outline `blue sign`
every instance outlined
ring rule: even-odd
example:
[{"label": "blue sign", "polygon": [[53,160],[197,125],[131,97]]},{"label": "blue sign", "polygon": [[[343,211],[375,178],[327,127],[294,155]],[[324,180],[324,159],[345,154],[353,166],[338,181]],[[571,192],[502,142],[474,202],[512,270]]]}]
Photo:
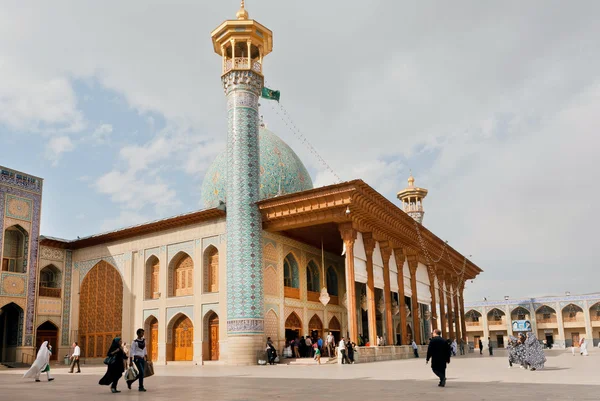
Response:
[{"label": "blue sign", "polygon": [[532,330],[531,324],[529,320],[513,320],[512,323],[512,328],[513,332],[528,332]]}]

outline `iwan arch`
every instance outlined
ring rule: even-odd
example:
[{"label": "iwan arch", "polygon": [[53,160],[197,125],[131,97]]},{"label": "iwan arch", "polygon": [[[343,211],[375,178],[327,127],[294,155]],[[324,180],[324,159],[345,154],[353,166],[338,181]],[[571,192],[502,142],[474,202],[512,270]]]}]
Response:
[{"label": "iwan arch", "polygon": [[[407,345],[411,338],[423,345],[434,328],[440,327],[446,336],[461,338],[465,332],[463,289],[466,281],[474,279],[482,270],[422,225],[425,190],[414,186],[414,178],[409,178],[409,187],[397,194],[403,203],[402,210],[360,179],[314,189],[309,173],[292,148],[260,124],[258,100],[264,86],[263,60],[273,49],[273,32],[251,19],[242,5],[236,20],[225,21],[212,34],[214,50],[222,58],[222,81],[226,96],[224,116],[229,117],[228,151],[219,156],[207,172],[200,195],[207,209],[71,241],[38,235],[41,194],[41,180],[4,168],[9,173],[1,184],[13,195],[20,193],[19,207],[2,216],[4,231],[14,225],[16,214],[29,236],[27,249],[39,248],[38,257],[7,263],[22,266],[28,260],[27,271],[2,272],[2,279],[11,285],[11,315],[23,315],[11,329],[12,352],[33,356],[35,352],[35,327],[51,319],[57,322],[58,355],[68,354],[71,341],[80,341],[85,358],[101,358],[111,337],[118,335],[130,343],[138,327],[146,327],[151,354],[157,362],[254,364],[269,335],[282,350],[287,337],[332,331],[338,336],[348,336],[357,343],[361,335],[373,346],[377,336],[383,336],[387,344]],[[378,359],[374,346],[360,354]],[[31,200],[18,191],[25,186],[31,190]],[[48,286],[38,290],[38,284],[42,273]],[[402,353],[391,346],[386,359]],[[28,206],[35,211],[32,218],[22,210]]]}]

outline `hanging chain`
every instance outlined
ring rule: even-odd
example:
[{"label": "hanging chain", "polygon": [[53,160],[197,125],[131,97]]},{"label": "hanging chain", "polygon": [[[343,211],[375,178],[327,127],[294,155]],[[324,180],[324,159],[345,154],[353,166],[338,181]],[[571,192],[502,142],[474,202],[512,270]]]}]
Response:
[{"label": "hanging chain", "polygon": [[[312,144],[308,140],[300,131],[285,108],[281,104],[280,102],[277,102],[278,108],[274,106],[273,102],[270,102],[272,110],[280,117],[283,122],[288,128],[296,137],[309,151],[327,171],[333,175],[337,181],[338,184],[343,182],[339,176],[316,150]],[[265,80],[265,85],[269,85],[268,84]]]}]

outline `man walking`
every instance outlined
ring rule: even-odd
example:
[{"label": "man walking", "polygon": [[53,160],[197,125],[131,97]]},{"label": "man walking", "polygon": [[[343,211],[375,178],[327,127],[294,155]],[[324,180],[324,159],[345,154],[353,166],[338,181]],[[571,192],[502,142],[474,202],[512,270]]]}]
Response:
[{"label": "man walking", "polygon": [[342,338],[339,343],[339,352],[341,356],[342,362],[340,363],[344,364],[346,363],[350,364],[351,363],[346,353],[346,343],[343,337]]},{"label": "man walking", "polygon": [[71,358],[72,360],[70,365],[70,369],[69,373],[73,373],[75,365],[77,365],[77,373],[81,373],[80,366],[79,357],[80,359],[80,347],[79,347],[77,342],[74,342],[73,345],[74,350],[72,355]]},{"label": "man walking", "polygon": [[490,337],[488,337],[488,346],[489,356],[493,356],[493,347]]},{"label": "man walking", "polygon": [[147,350],[144,337],[144,330],[140,328],[136,333],[138,338],[131,343],[130,354],[130,366],[135,364],[139,373],[138,378],[132,381],[128,380],[127,383],[128,388],[131,389],[132,383],[139,379],[139,392],[145,392],[144,381],[145,365],[147,358]]},{"label": "man walking", "polygon": [[478,341],[478,342],[480,353],[480,355],[483,355],[483,344],[480,338]]},{"label": "man walking", "polygon": [[450,362],[450,355],[451,351],[447,341],[442,338],[440,329],[436,329],[434,332],[434,336],[429,344],[427,353],[426,364],[428,363],[431,358],[432,362],[431,367],[435,375],[439,377],[440,381],[438,386],[445,387],[446,381],[446,367]]},{"label": "man walking", "polygon": [[412,345],[414,356],[415,358],[419,358],[418,349],[418,347],[416,343],[413,338],[411,345]]},{"label": "man walking", "polygon": [[333,357],[334,355],[335,344],[334,343],[335,339],[331,332],[330,331],[326,339],[328,352],[328,357]]}]

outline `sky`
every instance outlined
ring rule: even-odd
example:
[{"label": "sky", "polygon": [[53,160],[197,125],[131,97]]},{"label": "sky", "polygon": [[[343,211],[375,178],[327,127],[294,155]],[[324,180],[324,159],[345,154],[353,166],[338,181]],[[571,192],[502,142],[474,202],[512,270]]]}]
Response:
[{"label": "sky", "polygon": [[[394,202],[412,170],[418,186],[427,188],[424,225],[485,270],[465,291],[466,301],[540,296],[600,292],[598,265],[594,257],[600,218],[595,208],[600,194],[600,171],[595,162],[600,146],[600,3],[592,0],[566,3],[559,1],[497,2],[459,1],[312,1],[250,0],[245,3],[250,16],[274,31],[274,51],[263,60],[266,85],[281,92],[281,105],[291,118],[287,119],[272,101],[260,101],[265,123],[300,155],[318,187],[336,181],[297,136],[303,135],[343,180],[361,178]],[[234,0],[27,1],[0,0],[0,164],[45,179],[41,234],[71,239],[202,208],[199,190],[207,168],[226,143],[226,105],[220,78],[221,61],[211,47],[210,32],[226,19],[233,19],[240,4]]]}]

